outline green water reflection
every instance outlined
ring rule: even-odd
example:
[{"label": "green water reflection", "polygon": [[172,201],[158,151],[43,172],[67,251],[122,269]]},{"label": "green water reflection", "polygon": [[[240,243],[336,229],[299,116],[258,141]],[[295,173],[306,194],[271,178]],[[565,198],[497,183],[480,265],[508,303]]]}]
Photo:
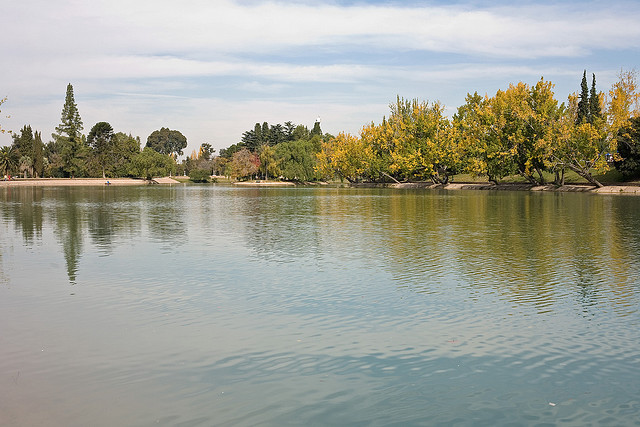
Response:
[{"label": "green water reflection", "polygon": [[209,185],[181,185],[173,187],[42,188],[0,188],[0,324],[0,424],[15,425],[400,425],[634,425],[640,406],[640,311],[640,198],[604,195],[332,188],[243,188]]},{"label": "green water reflection", "polygon": [[[88,247],[106,257],[127,241],[145,239],[158,242],[165,251],[176,251],[191,239],[202,239],[214,228],[224,228],[241,239],[254,255],[269,261],[284,262],[331,253],[370,264],[372,268],[388,271],[398,285],[419,292],[435,291],[430,284],[446,277],[463,286],[493,287],[499,293],[517,303],[533,303],[543,311],[552,306],[560,286],[574,285],[576,296],[586,310],[606,294],[615,296],[616,311],[622,314],[635,308],[639,272],[640,218],[637,214],[640,203],[634,197],[573,194],[551,194],[470,192],[400,191],[373,189],[248,189],[181,187],[147,189],[133,188],[58,188],[14,187],[0,191],[1,217],[21,235],[25,246],[39,245],[42,240],[43,227],[51,227],[64,257],[69,283],[76,283],[83,253]],[[608,287],[607,293],[597,289],[602,286]]]}]

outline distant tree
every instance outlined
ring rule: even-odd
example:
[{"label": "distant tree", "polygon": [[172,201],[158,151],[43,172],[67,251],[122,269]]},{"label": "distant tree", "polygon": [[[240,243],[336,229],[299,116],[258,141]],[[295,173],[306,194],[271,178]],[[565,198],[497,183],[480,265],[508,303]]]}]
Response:
[{"label": "distant tree", "polygon": [[313,143],[306,139],[299,139],[301,140],[289,141],[277,145],[275,154],[279,167],[281,176],[287,180],[296,181],[310,181],[316,179],[317,175],[315,170],[316,162],[316,151]]},{"label": "distant tree", "polygon": [[221,156],[218,156],[213,158],[212,163],[212,174],[215,175],[223,175],[225,174],[226,166],[229,161],[230,160],[226,158]]},{"label": "distant tree", "polygon": [[229,175],[235,178],[247,178],[254,175],[258,172],[260,164],[260,158],[256,155],[245,148],[233,154],[231,161],[226,165],[229,169]]},{"label": "distant tree", "polygon": [[89,154],[89,150],[83,135],[81,138],[75,138],[71,139],[65,138],[61,139],[60,157],[62,161],[63,169],[66,176],[74,177],[85,175],[87,170],[87,158]]},{"label": "distant tree", "polygon": [[278,144],[287,140],[287,136],[284,128],[280,123],[275,125],[271,126],[270,132],[270,136],[269,145],[273,146]]},{"label": "distant tree", "polygon": [[244,144],[240,143],[239,143],[231,145],[227,148],[223,149],[220,150],[219,155],[219,156],[224,158],[228,160],[232,160],[231,159],[235,153],[243,149],[244,148],[246,148]]},{"label": "distant tree", "polygon": [[19,134],[14,132],[13,137],[13,145],[16,150],[19,157],[24,156],[31,156],[33,148],[33,133],[32,129],[30,125],[25,125],[21,130]]},{"label": "distant tree", "polygon": [[24,175],[25,180],[28,176],[32,174],[33,168],[32,166],[33,162],[31,158],[31,157],[25,155],[20,157],[19,164],[19,169]]},{"label": "distant tree", "polygon": [[69,83],[67,87],[65,99],[65,104],[64,104],[61,116],[61,124],[56,129],[57,135],[65,135],[71,139],[78,138],[83,130],[83,125],[74,97],[73,86]]},{"label": "distant tree", "polygon": [[56,148],[61,164],[62,171],[68,176],[74,177],[83,173],[86,171],[86,159],[88,151],[85,139],[81,133],[83,126],[75,100],[72,85],[69,83],[67,87],[64,106],[61,115],[61,124],[56,127],[56,133],[52,135],[56,140]]},{"label": "distant tree", "polygon": [[290,121],[288,121],[284,123],[284,128],[285,140],[290,141],[294,139],[293,137],[293,133],[297,126]]},{"label": "distant tree", "polygon": [[299,126],[296,126],[292,134],[292,140],[306,140],[310,138],[310,134],[309,130],[306,126],[302,125],[297,125]]},{"label": "distant tree", "polygon": [[129,165],[133,158],[141,152],[141,143],[139,137],[134,137],[130,134],[128,135],[119,131],[113,138],[113,152],[112,163],[110,169],[113,176],[125,176],[129,174]]},{"label": "distant tree", "polygon": [[270,126],[267,122],[263,122],[261,129],[261,142],[260,140],[261,145],[268,144],[270,144],[271,138],[271,130]]},{"label": "distant tree", "polygon": [[209,171],[204,169],[193,169],[189,174],[189,178],[192,182],[201,183],[205,183],[209,181],[210,175]]},{"label": "distant tree", "polygon": [[621,127],[618,132],[617,139],[617,148],[620,159],[614,162],[615,167],[627,178],[634,178],[640,176],[640,117],[629,118],[626,126]]},{"label": "distant tree", "polygon": [[579,97],[576,124],[579,124],[590,121],[590,117],[589,110],[590,106],[589,97],[589,90],[587,82],[586,73],[585,69],[581,83],[581,92]]},{"label": "distant tree", "polygon": [[593,75],[591,88],[590,92],[589,103],[589,122],[593,124],[597,120],[601,119],[602,115],[599,96],[596,89],[596,78],[594,73]]},{"label": "distant tree", "polygon": [[33,171],[36,178],[44,176],[44,155],[43,151],[44,145],[41,136],[41,132],[36,131],[34,134],[33,146],[32,150],[33,158]]},{"label": "distant tree", "polygon": [[199,159],[210,160],[212,157],[215,151],[209,143],[202,143],[199,150],[198,157]]},{"label": "distant tree", "polygon": [[260,165],[259,170],[264,178],[268,180],[270,176],[271,178],[276,177],[279,173],[278,163],[275,154],[275,148],[271,146],[267,145],[263,145],[259,153]]},{"label": "distant tree", "polygon": [[132,158],[129,168],[129,173],[133,176],[142,177],[149,180],[155,177],[169,175],[176,165],[174,159],[168,155],[159,153],[150,147],[145,147],[142,151]]},{"label": "distant tree", "polygon": [[310,136],[314,136],[317,135],[322,136],[322,131],[320,125],[320,121],[318,120],[315,121],[314,126],[310,133]]},{"label": "distant tree", "polygon": [[149,147],[162,154],[177,155],[183,155],[183,150],[187,145],[187,138],[180,132],[176,130],[172,130],[163,127],[159,130],[152,132],[147,139],[146,147]]},{"label": "distant tree", "polygon": [[105,171],[107,164],[111,164],[113,160],[114,142],[114,131],[111,125],[106,122],[98,122],[91,129],[87,138],[88,145],[93,149],[93,153],[101,168],[102,172],[102,178],[105,179],[106,175]]}]

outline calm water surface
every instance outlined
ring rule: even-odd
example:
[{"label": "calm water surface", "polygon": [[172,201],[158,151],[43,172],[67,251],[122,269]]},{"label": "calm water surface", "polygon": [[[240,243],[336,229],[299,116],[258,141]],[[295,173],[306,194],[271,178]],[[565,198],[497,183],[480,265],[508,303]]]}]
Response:
[{"label": "calm water surface", "polygon": [[267,189],[180,185],[172,187],[38,188],[0,188],[0,425],[92,426],[415,425],[568,425],[640,425],[640,198],[602,195],[456,191],[452,192],[322,188]]}]

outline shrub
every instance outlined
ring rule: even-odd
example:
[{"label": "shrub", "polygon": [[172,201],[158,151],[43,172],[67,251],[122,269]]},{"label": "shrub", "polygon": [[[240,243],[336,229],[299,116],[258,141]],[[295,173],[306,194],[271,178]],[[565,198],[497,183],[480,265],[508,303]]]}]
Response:
[{"label": "shrub", "polygon": [[189,177],[192,182],[200,183],[204,183],[209,182],[210,174],[208,170],[200,169],[195,169],[191,171],[190,170]]}]

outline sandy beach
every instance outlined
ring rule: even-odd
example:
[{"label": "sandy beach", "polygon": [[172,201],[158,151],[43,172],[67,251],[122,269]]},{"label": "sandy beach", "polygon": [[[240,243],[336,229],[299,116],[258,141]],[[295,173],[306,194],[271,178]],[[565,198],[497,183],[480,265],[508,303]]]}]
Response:
[{"label": "sandy beach", "polygon": [[131,186],[157,184],[179,184],[178,181],[170,177],[164,177],[160,178],[156,178],[152,181],[140,179],[126,178],[111,178],[107,179],[97,178],[53,178],[31,179],[22,179],[0,180],[0,187],[27,186],[114,186]]},{"label": "sandy beach", "polygon": [[561,192],[579,192],[605,194],[623,194],[640,195],[640,186],[634,185],[608,185],[598,188],[591,185],[572,184],[561,186],[550,185],[536,186],[528,184],[503,184],[497,185],[490,183],[452,183],[444,185],[440,184],[420,183],[402,183],[389,185],[394,188],[426,188],[454,190],[495,190],[518,191],[538,191]]}]

